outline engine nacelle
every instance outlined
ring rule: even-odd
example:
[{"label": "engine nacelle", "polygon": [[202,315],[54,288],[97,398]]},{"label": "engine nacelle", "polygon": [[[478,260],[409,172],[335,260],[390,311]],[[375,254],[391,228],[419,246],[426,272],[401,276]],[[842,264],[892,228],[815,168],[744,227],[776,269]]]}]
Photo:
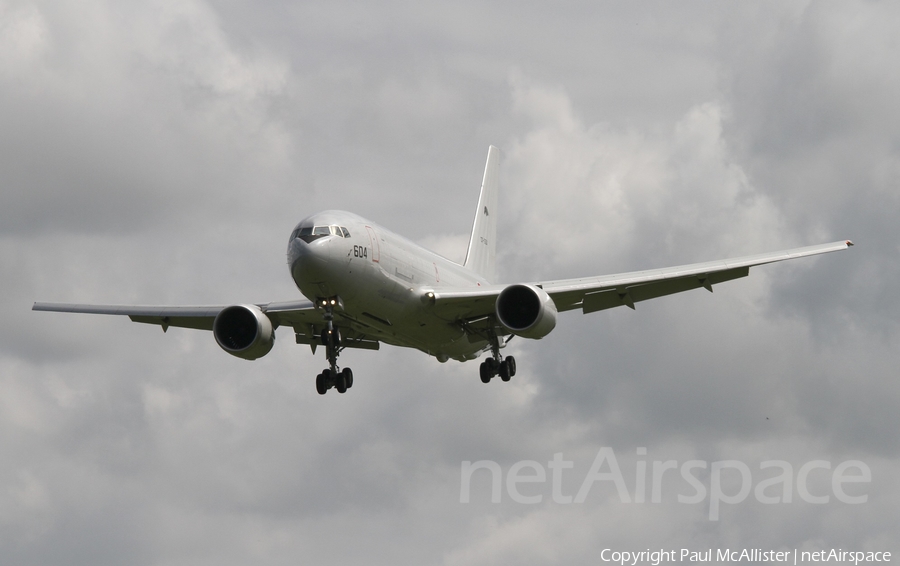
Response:
[{"label": "engine nacelle", "polygon": [[255,305],[235,305],[224,308],[216,317],[213,324],[213,333],[219,346],[231,355],[249,360],[254,360],[267,354],[273,347],[275,338],[273,325],[270,319]]},{"label": "engine nacelle", "polygon": [[516,284],[507,287],[498,295],[495,305],[495,309],[499,322],[515,335],[533,339],[539,339],[545,336],[556,327],[557,309],[550,296],[542,289],[532,285]]}]

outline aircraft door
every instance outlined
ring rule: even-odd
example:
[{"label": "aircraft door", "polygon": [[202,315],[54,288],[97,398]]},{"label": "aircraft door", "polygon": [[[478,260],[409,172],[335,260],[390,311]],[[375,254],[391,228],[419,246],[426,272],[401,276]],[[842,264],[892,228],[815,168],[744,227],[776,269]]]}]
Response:
[{"label": "aircraft door", "polygon": [[378,263],[380,260],[380,248],[377,236],[372,227],[366,226],[370,241],[372,252],[372,261]]}]

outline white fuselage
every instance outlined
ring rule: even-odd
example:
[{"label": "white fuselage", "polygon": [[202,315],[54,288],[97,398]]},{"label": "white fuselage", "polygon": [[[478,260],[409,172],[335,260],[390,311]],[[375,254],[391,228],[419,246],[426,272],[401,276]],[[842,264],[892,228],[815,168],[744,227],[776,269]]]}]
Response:
[{"label": "white fuselage", "polygon": [[[424,298],[429,291],[444,288],[476,288],[489,283],[480,275],[355,214],[342,211],[325,211],[306,218],[297,225],[288,246],[288,261],[292,277],[300,291],[311,301],[328,297],[340,297],[344,308],[335,312],[335,318],[342,325],[390,344],[417,348],[445,362],[448,358],[474,359],[484,348],[488,341],[478,339],[472,340],[459,323],[437,317]],[[314,231],[320,233],[302,235]],[[326,227],[333,227],[329,233]]]}]

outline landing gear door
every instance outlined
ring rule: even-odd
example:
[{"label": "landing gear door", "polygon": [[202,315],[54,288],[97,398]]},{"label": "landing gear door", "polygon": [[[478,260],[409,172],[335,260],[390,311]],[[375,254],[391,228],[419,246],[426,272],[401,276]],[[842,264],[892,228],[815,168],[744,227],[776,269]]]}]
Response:
[{"label": "landing gear door", "polygon": [[366,226],[370,241],[372,252],[372,261],[378,263],[380,260],[380,249],[378,239],[372,227]]}]

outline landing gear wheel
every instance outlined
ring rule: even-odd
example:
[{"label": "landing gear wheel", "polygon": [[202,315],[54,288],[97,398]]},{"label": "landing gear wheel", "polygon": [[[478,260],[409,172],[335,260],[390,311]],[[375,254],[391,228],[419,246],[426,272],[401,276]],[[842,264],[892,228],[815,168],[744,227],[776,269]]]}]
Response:
[{"label": "landing gear wheel", "polygon": [[486,384],[489,383],[494,374],[492,370],[491,364],[486,360],[480,364],[480,377],[482,382]]},{"label": "landing gear wheel", "polygon": [[516,375],[516,362],[514,356],[507,356],[505,360],[506,365],[507,363],[509,376],[512,377]]},{"label": "landing gear wheel", "polygon": [[316,378],[316,387],[317,391],[320,395],[324,395],[327,391],[329,389],[334,386],[334,380],[330,369],[324,369]]},{"label": "landing gear wheel", "polygon": [[335,379],[335,387],[339,393],[343,394],[347,391],[347,386],[346,375],[343,373],[338,373]]},{"label": "landing gear wheel", "polygon": [[353,382],[353,374],[351,368],[344,368],[341,373],[341,377],[346,385],[346,389],[352,388]]},{"label": "landing gear wheel", "polygon": [[510,372],[510,366],[507,360],[500,363],[499,372],[502,381],[507,382],[509,381],[512,375]]}]

